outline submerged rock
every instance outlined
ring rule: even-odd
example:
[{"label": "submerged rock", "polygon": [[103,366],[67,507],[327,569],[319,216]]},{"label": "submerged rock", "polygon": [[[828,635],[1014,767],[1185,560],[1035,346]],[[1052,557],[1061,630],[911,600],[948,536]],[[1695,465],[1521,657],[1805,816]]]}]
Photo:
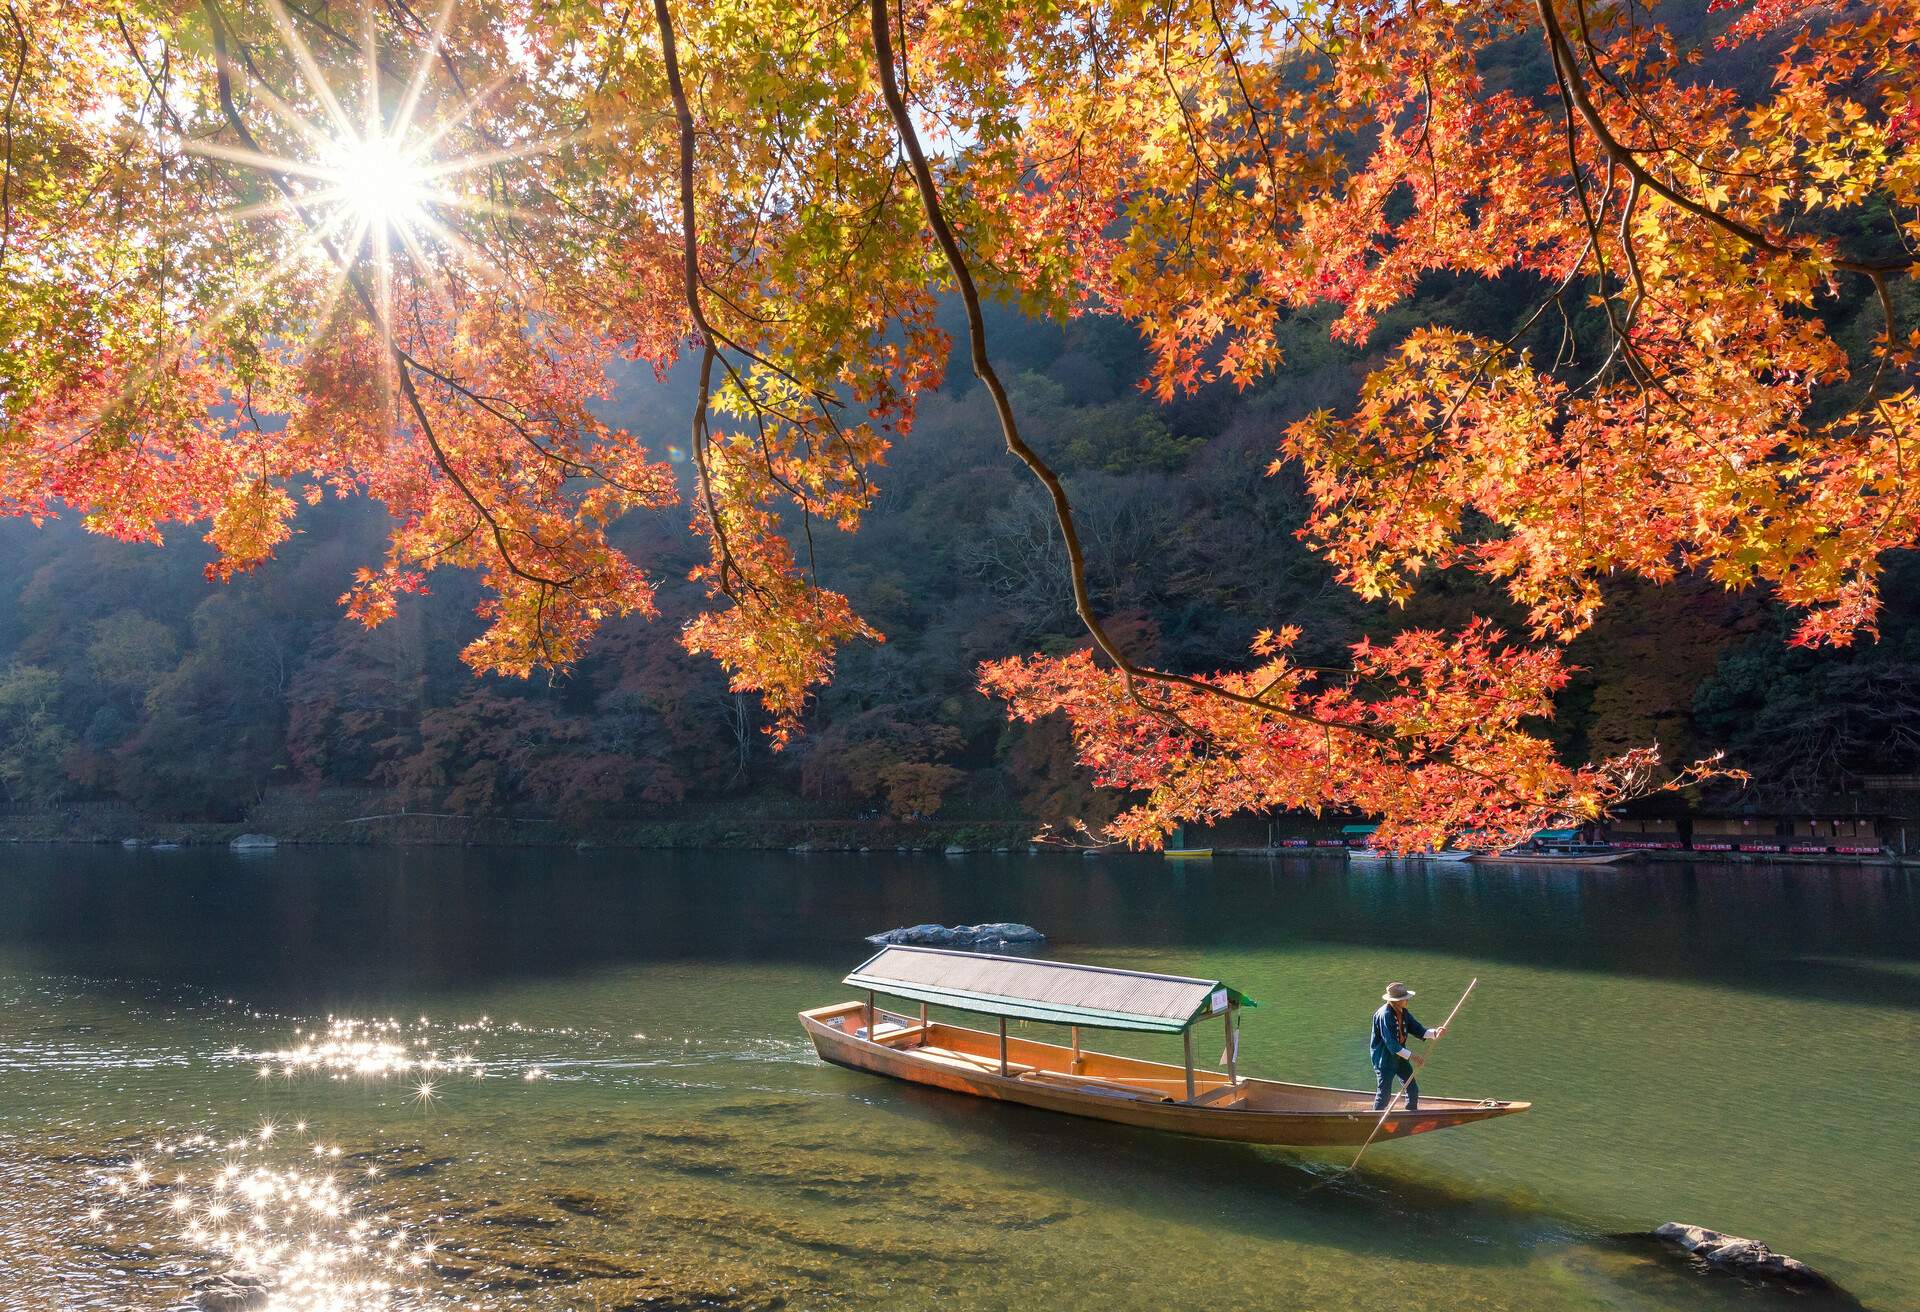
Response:
[{"label": "submerged rock", "polygon": [[996,947],[1014,944],[1037,944],[1046,942],[1046,936],[1031,926],[1012,922],[995,922],[982,924],[948,927],[930,923],[904,927],[868,936],[866,941],[877,946],[900,945],[950,947]]},{"label": "submerged rock", "polygon": [[1776,1253],[1759,1241],[1723,1234],[1700,1226],[1677,1222],[1668,1222],[1654,1229],[1652,1237],[1678,1247],[1710,1267],[1812,1289],[1834,1289],[1829,1279],[1797,1259]]},{"label": "submerged rock", "polygon": [[280,841],[270,834],[247,833],[235,837],[230,844],[230,848],[236,851],[276,849]]},{"label": "submerged rock", "polygon": [[245,1312],[266,1306],[271,1291],[264,1281],[255,1276],[239,1273],[229,1273],[196,1282],[192,1303],[203,1312]]}]

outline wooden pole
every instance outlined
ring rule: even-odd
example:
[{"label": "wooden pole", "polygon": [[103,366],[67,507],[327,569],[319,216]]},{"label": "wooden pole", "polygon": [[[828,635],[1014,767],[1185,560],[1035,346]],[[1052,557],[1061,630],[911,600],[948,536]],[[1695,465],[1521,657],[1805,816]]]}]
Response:
[{"label": "wooden pole", "polygon": [[925,1043],[925,1034],[928,1024],[928,1005],[924,1001],[920,1003],[919,1012],[919,1021],[922,1032],[922,1038],[920,1042]]},{"label": "wooden pole", "polygon": [[1231,1084],[1237,1087],[1237,1056],[1235,1038],[1235,1007],[1229,1006],[1225,1017],[1226,1039],[1225,1061]]},{"label": "wooden pole", "polygon": [[867,1001],[867,1038],[871,1041],[877,1041],[877,1015],[875,993],[870,990]]},{"label": "wooden pole", "polygon": [[[1404,1093],[1404,1087],[1390,1098],[1387,1106],[1382,1112],[1374,1128],[1362,1145],[1348,1171],[1354,1170],[1365,1151],[1384,1124],[1389,1115],[1395,1110],[1395,1105]],[[1440,1028],[1444,1031],[1450,1029],[1454,1017],[1477,985],[1477,976],[1471,981],[1448,1015]],[[1436,1047],[1439,1040],[1435,1039],[1429,1049]]]},{"label": "wooden pole", "polygon": [[1192,1048],[1191,1027],[1181,1033],[1183,1034],[1186,1098],[1190,1102],[1196,1097],[1194,1066]]},{"label": "wooden pole", "polygon": [[1074,1074],[1082,1074],[1083,1062],[1081,1050],[1081,1036],[1080,1027],[1076,1026],[1071,1026],[1072,1057],[1070,1072]]},{"label": "wooden pole", "polygon": [[1004,1078],[1009,1075],[1007,1024],[1006,1019],[1003,1015],[999,1020],[999,1051],[1000,1073]]}]

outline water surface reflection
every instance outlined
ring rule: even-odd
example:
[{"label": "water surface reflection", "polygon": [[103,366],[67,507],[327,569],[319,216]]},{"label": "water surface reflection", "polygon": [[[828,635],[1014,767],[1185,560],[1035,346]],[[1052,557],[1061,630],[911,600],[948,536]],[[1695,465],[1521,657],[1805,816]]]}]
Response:
[{"label": "water surface reflection", "polygon": [[[1200,872],[1135,861],[459,852],[302,852],[242,864],[216,854],[27,849],[0,888],[0,1306],[30,1308],[168,1307],[269,1280],[302,1310],[335,1304],[504,1308],[1126,1307],[1180,1300],[1220,1307],[1398,1308],[1415,1288],[1425,1308],[1753,1307],[1773,1300],[1605,1237],[1679,1216],[1753,1234],[1831,1270],[1874,1307],[1916,1308],[1920,1239],[1901,1197],[1911,1155],[1887,1152],[1885,1128],[1911,1119],[1911,1098],[1884,1060],[1920,1040],[1920,949],[1911,876],[1745,867],[1555,872],[1219,862]],[[1436,1090],[1535,1098],[1532,1116],[1372,1152],[1359,1175],[1330,1179],[1335,1161],[1162,1137],[957,1099],[819,1065],[792,1014],[836,996],[862,931],[901,922],[1024,919],[1053,933],[1058,955],[1220,974],[1258,996],[1243,1064],[1251,1073],[1350,1085],[1364,1077],[1364,1020],[1384,977],[1412,977],[1438,996],[1484,981],[1433,1079]],[[1738,1069],[1717,1060],[1734,1028]]]}]

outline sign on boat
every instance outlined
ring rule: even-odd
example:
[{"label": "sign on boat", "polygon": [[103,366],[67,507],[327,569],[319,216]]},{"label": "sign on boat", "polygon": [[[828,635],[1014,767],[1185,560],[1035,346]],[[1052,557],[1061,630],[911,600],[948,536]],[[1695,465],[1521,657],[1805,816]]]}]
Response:
[{"label": "sign on boat", "polygon": [[[1244,1078],[1237,1069],[1241,1012],[1257,1004],[1221,981],[1045,960],[993,957],[959,951],[890,945],[859,966],[842,982],[867,990],[867,997],[801,1012],[800,1021],[823,1061],[953,1092],[1096,1119],[1208,1138],[1302,1147],[1362,1144],[1378,1123],[1383,1138],[1404,1137],[1529,1110],[1530,1102],[1421,1096],[1419,1110],[1392,1109],[1383,1120],[1370,1092]],[[1184,1061],[1176,1065],[1086,1050],[1080,1040],[1084,1028],[1181,1035]],[[1193,1058],[1194,1029],[1218,1023],[1224,1040],[1223,1071],[1196,1068]],[[1007,1035],[1008,1018],[1068,1026],[1067,1046]],[[997,1033],[929,1020],[928,1004],[996,1017]],[[882,994],[920,1003],[917,1017],[880,1008],[876,1000]]]}]

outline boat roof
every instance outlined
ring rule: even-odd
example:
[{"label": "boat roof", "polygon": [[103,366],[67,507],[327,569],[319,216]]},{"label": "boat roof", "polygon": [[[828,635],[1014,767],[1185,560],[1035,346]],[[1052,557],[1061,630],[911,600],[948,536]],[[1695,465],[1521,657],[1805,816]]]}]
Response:
[{"label": "boat roof", "polygon": [[1253,1001],[1220,981],[1029,958],[992,956],[972,952],[888,945],[846,977],[843,982],[895,996],[982,1013],[1094,1028],[1179,1033],[1200,1019],[1221,1014],[1231,1006],[1254,1006]]}]

